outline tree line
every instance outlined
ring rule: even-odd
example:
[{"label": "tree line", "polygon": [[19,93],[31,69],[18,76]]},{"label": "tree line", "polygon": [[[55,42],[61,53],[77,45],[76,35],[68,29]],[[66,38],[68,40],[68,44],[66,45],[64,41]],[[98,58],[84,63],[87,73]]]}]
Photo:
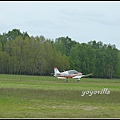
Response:
[{"label": "tree line", "polygon": [[101,78],[119,78],[120,76],[120,52],[116,47],[115,45],[108,44],[104,44],[101,41],[97,42],[94,40],[87,43],[80,43],[73,40],[67,36],[65,37],[61,37],[54,39],[56,40],[47,39],[43,36],[29,36],[27,32],[25,32],[21,33],[19,29],[14,29],[6,33],[0,34],[0,73],[3,74],[13,74],[34,75],[51,75],[52,72],[53,74],[53,68],[57,66],[60,71],[71,69],[74,69],[81,72],[85,74],[92,73],[94,73],[92,77]]}]

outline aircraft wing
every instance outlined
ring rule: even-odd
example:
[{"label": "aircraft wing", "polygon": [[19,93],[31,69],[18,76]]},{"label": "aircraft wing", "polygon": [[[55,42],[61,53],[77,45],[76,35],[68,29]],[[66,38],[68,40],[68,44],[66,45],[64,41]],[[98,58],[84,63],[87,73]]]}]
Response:
[{"label": "aircraft wing", "polygon": [[86,77],[92,75],[92,73],[86,75],[82,75],[82,77]]},{"label": "aircraft wing", "polygon": [[82,75],[80,76],[75,76],[71,78],[79,79],[84,76]]},{"label": "aircraft wing", "polygon": [[86,77],[92,75],[92,73],[90,74],[78,76],[74,76],[73,78],[80,79],[82,77]]}]

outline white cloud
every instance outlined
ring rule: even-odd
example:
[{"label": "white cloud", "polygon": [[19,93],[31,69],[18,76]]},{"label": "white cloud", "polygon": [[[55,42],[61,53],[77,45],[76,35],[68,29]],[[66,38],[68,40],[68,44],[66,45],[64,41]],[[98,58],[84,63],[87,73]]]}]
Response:
[{"label": "white cloud", "polygon": [[102,41],[103,43],[110,44],[108,43],[115,44],[120,50],[120,43],[118,42],[120,38],[119,34],[120,28],[119,29],[120,21],[120,2],[91,2],[86,2],[88,1],[83,2],[77,1],[78,2],[56,1],[57,2],[51,1],[52,2],[44,1],[46,2],[34,1],[30,2],[25,1],[25,2],[18,1],[14,2],[15,1],[11,2],[0,2],[0,33],[6,32],[15,28],[17,28],[24,32],[28,32],[29,34],[34,36],[38,35],[43,35],[48,38],[54,39],[58,37],[64,36],[68,36],[77,41],[83,42],[87,42],[91,40]]}]

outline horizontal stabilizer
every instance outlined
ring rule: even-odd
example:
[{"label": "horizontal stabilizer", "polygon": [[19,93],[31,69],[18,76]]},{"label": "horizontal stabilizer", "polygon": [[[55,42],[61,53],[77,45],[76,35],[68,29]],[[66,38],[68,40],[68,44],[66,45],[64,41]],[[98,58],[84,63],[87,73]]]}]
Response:
[{"label": "horizontal stabilizer", "polygon": [[66,77],[56,77],[59,79],[66,79]]}]

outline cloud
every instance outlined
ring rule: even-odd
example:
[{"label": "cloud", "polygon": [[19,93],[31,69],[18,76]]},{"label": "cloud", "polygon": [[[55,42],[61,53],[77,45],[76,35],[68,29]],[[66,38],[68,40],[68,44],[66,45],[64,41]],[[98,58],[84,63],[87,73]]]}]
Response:
[{"label": "cloud", "polygon": [[57,2],[51,1],[53,2],[45,1],[35,1],[29,2],[25,1],[21,2],[22,1],[17,1],[15,2],[0,2],[0,27],[1,25],[0,30],[1,33],[6,32],[12,29],[17,28],[24,32],[28,32],[29,34],[34,36],[39,35],[37,36],[42,35],[48,38],[54,39],[58,37],[64,36],[68,36],[77,41],[83,42],[87,42],[91,40],[95,40],[99,41],[100,40],[107,43],[116,43],[117,47],[120,47],[119,39],[119,35],[120,27],[119,29],[120,21],[120,12],[119,14],[120,8],[120,2],[104,2],[98,1],[94,2],[94,1],[89,2],[79,1],[67,1],[55,1]]}]

